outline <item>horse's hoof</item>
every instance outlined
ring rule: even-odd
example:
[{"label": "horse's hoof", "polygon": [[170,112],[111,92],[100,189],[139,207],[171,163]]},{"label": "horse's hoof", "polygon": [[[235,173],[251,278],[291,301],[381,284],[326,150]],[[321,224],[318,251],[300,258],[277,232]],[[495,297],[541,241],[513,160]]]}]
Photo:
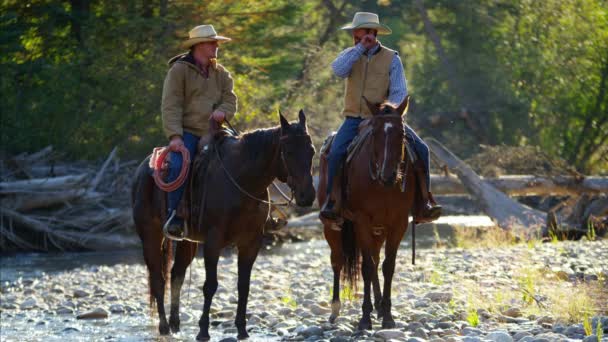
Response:
[{"label": "horse's hoof", "polygon": [[170,318],[169,325],[172,333],[178,333],[180,330],[180,321],[178,320],[171,320]]},{"label": "horse's hoof", "polygon": [[199,333],[196,338],[196,341],[209,341],[210,339],[210,337],[208,333],[199,332]]},{"label": "horse's hoof", "polygon": [[244,333],[239,333],[237,337],[237,340],[245,340],[249,338],[249,336],[247,332],[242,332]]},{"label": "horse's hoof", "polygon": [[162,335],[168,335],[170,333],[170,329],[168,324],[164,323],[166,324],[159,324],[159,333]]},{"label": "horse's hoof", "polygon": [[336,320],[337,316],[338,315],[331,314],[328,321],[329,323],[334,324]]},{"label": "horse's hoof", "polygon": [[371,320],[363,320],[363,319],[359,322],[358,326],[358,330],[372,330],[372,325]]},{"label": "horse's hoof", "polygon": [[392,320],[384,320],[382,323],[382,328],[385,329],[394,329],[396,326],[395,321],[391,319]]}]

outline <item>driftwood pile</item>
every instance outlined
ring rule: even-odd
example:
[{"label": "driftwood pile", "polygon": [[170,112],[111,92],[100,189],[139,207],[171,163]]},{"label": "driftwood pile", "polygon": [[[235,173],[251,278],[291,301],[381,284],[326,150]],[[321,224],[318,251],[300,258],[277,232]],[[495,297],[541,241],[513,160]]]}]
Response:
[{"label": "driftwood pile", "polygon": [[444,146],[436,140],[431,138],[427,142],[433,154],[446,168],[455,173],[462,184],[485,213],[501,228],[520,232],[529,237],[543,237],[556,236],[560,238],[579,238],[584,235],[605,234],[608,229],[608,198],[605,177],[586,177],[582,175],[577,175],[568,177],[558,176],[543,178],[543,182],[529,184],[534,188],[538,185],[546,190],[554,189],[556,193],[573,195],[566,201],[546,212],[529,207],[508,196],[504,188],[502,192],[496,185],[480,177],[468,164],[461,160]]},{"label": "driftwood pile", "polygon": [[0,160],[0,247],[1,251],[26,250],[48,251],[52,250],[81,249],[105,250],[137,245],[138,241],[132,227],[130,204],[130,184],[137,161],[122,162],[116,157],[116,147],[101,165],[96,165],[81,163],[64,163],[58,160],[60,156],[50,146],[34,154],[22,154]]}]

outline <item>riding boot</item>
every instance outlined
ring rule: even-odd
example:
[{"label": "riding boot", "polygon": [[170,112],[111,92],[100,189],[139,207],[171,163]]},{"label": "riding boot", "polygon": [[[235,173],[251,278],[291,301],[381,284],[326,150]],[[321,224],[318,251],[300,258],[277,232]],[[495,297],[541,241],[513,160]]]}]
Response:
[{"label": "riding boot", "polygon": [[344,188],[344,184],[340,187],[336,189],[336,182],[343,183],[344,179],[343,171],[344,161],[342,161],[339,166],[334,177],[332,188],[333,189],[329,189],[329,193],[322,207],[321,206],[320,216],[328,220],[333,221],[337,221],[339,217],[339,203],[334,199],[333,194],[335,192],[339,194],[338,196],[342,196],[341,192]]},{"label": "riding boot", "polygon": [[336,209],[335,208],[336,205],[335,200],[333,200],[331,195],[328,195],[324,204],[321,209],[320,214],[320,216],[328,220],[335,221],[338,219],[338,213]]},{"label": "riding boot", "polygon": [[167,235],[171,238],[180,240],[184,238],[184,220],[176,216],[176,210],[171,210],[169,217],[163,227],[163,231],[165,235]]},{"label": "riding boot", "polygon": [[416,176],[418,180],[420,197],[419,199],[421,202],[414,212],[414,221],[417,223],[428,223],[437,220],[441,215],[442,211],[442,207],[436,203],[431,192],[428,190],[428,186],[426,183],[426,172],[428,172],[424,166],[418,160],[414,168]]}]

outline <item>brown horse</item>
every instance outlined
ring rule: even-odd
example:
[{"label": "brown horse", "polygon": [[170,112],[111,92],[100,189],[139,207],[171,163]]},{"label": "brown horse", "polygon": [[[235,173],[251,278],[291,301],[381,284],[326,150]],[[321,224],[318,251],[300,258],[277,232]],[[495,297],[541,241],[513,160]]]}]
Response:
[{"label": "brown horse", "polygon": [[[371,286],[373,282],[376,308],[383,321],[382,328],[394,328],[395,324],[391,312],[391,287],[398,247],[407,229],[409,213],[414,201],[415,189],[415,178],[412,165],[409,158],[404,158],[407,152],[404,138],[403,120],[409,101],[409,96],[397,109],[388,104],[373,105],[366,101],[374,116],[367,122],[362,122],[372,126],[372,131],[367,140],[345,168],[346,183],[344,191],[347,195],[342,202],[341,209],[344,222],[341,229],[336,229],[333,222],[323,219],[325,237],[331,249],[331,263],[334,274],[331,322],[339,315],[340,306],[340,275],[344,266],[346,278],[354,285],[361,267],[364,283],[363,315],[358,326],[360,330],[373,328],[370,315],[373,308],[371,300]],[[327,176],[327,164],[326,155],[322,155],[320,163],[320,182],[318,190],[318,201],[323,204],[326,196]],[[385,257],[382,267],[384,278],[384,289],[380,290],[377,272],[381,247],[386,241]],[[399,182],[405,176],[406,191],[402,193]],[[406,160],[405,173],[400,170],[402,160]],[[334,187],[334,198],[341,196]],[[361,256],[362,265],[358,264]]]},{"label": "brown horse", "polygon": [[[202,212],[192,211],[191,217],[200,218],[189,228],[196,240],[204,240],[203,249],[206,273],[204,288],[204,308],[199,323],[200,330],[196,340],[209,340],[209,313],[213,296],[218,286],[217,275],[217,265],[221,250],[228,245],[235,245],[238,249],[238,302],[235,322],[239,339],[248,337],[246,326],[246,311],[252,267],[261,246],[264,225],[269,213],[269,204],[262,199],[268,199],[267,188],[275,178],[287,183],[294,193],[296,203],[301,206],[311,206],[315,196],[311,171],[314,148],[307,130],[305,113],[300,110],[298,122],[290,123],[280,114],[280,126],[246,133],[237,137],[225,137],[210,160],[205,172],[195,166],[192,170],[192,204]],[[142,241],[145,261],[149,271],[150,299],[151,307],[156,300],[159,317],[159,330],[161,334],[179,331],[179,297],[186,270],[196,254],[197,244],[186,240],[177,242],[174,265],[171,270],[171,309],[169,323],[166,319],[164,307],[164,294],[172,248],[171,242],[163,239],[161,214],[163,193],[155,185],[148,166],[147,159],[138,168],[132,191],[133,215],[137,231]],[[204,190],[195,185],[204,182]]]}]

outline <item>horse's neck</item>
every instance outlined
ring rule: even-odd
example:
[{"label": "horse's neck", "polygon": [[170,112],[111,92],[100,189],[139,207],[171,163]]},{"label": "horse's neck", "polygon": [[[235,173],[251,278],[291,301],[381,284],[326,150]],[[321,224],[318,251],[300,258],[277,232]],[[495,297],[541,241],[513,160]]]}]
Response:
[{"label": "horse's neck", "polygon": [[246,164],[241,166],[242,174],[242,179],[246,181],[245,185],[247,189],[251,189],[260,192],[267,188],[278,175],[280,156],[279,148],[280,132],[277,127],[269,129],[257,131],[249,134],[266,134],[267,136],[262,139],[246,139],[240,143],[243,153],[256,155],[254,159],[248,156]]}]

